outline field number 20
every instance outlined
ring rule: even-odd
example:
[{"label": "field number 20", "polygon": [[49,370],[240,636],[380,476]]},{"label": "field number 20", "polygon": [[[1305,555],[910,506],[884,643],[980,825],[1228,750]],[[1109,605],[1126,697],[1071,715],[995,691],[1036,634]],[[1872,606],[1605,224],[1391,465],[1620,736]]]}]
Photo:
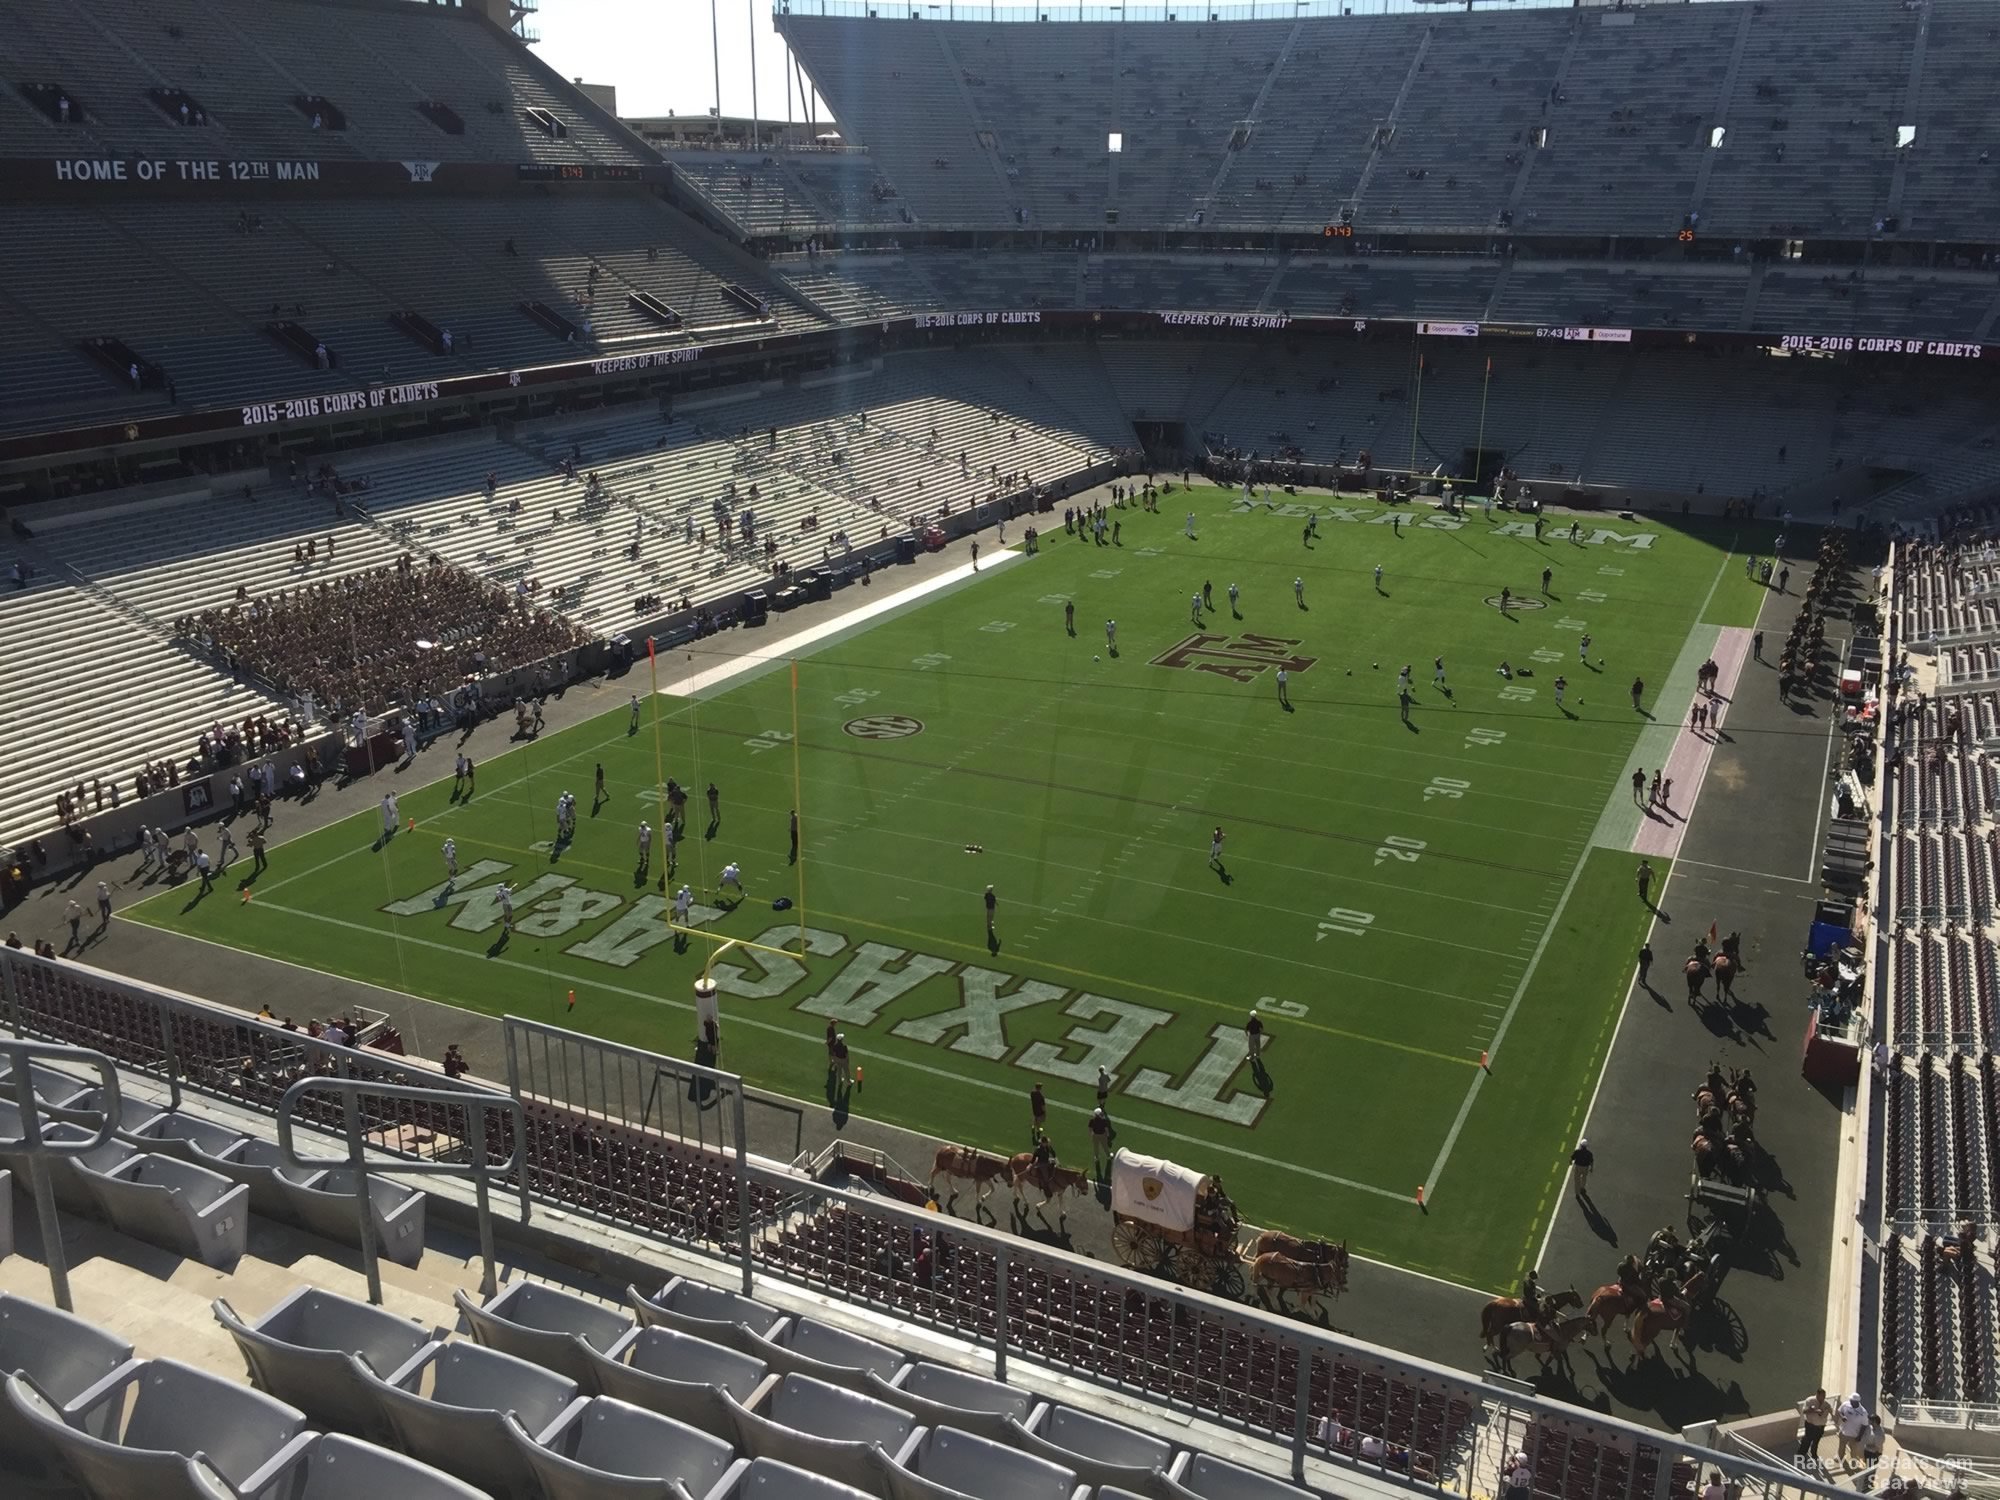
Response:
[{"label": "field number 20", "polygon": [[744,745],[753,754],[777,748],[783,743],[790,742],[793,737],[789,732],[777,731],[764,731],[761,736],[747,740]]},{"label": "field number 20", "polygon": [[1417,861],[1421,852],[1427,847],[1426,842],[1397,836],[1390,836],[1376,849],[1374,864],[1378,867],[1387,861],[1394,860],[1406,863],[1413,863]]},{"label": "field number 20", "polygon": [[1426,801],[1436,798],[1449,799],[1461,799],[1470,788],[1469,781],[1453,778],[1439,777],[1433,779],[1424,789],[1423,796]]}]

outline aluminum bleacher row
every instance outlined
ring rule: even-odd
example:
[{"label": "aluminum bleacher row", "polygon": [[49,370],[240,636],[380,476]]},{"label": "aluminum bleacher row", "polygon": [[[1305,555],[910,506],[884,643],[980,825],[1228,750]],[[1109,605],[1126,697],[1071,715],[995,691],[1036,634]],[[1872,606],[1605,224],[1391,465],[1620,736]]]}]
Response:
[{"label": "aluminum bleacher row", "polygon": [[[0,380],[0,424],[47,423],[93,397],[89,364],[66,348],[80,340],[116,336],[164,371],[173,388],[137,392],[98,372],[94,394],[157,410],[171,397],[188,403],[285,396],[378,381],[427,380],[494,367],[558,360],[578,353],[518,310],[522,302],[540,303],[587,331],[582,347],[615,353],[676,338],[722,339],[825,325],[757,265],[658,200],[639,192],[566,200],[558,210],[533,195],[432,201],[360,197],[318,202],[259,200],[257,232],[240,231],[241,202],[45,206],[10,216],[0,231],[0,254],[10,269],[0,306],[27,336],[28,361],[10,361]],[[275,318],[295,323],[328,348],[336,368],[324,371],[297,358],[262,331]],[[454,335],[451,353],[436,352],[393,327],[389,316],[410,309]],[[642,294],[674,310],[682,322],[667,328],[629,302]],[[732,284],[752,289],[768,310],[752,313],[724,292]]]},{"label": "aluminum bleacher row", "polygon": [[[1866,236],[1877,219],[1898,219],[1898,233],[1948,240],[1995,241],[1996,127],[1991,77],[1974,61],[1992,47],[1992,20],[1976,0],[1887,7],[1864,0],[1422,15],[1380,14],[1233,23],[1108,21],[1038,25],[979,20],[913,24],[905,7],[884,3],[862,19],[793,0],[778,23],[853,143],[862,144],[919,225],[1085,229],[1172,226],[1318,228],[1346,210],[1361,229],[1546,232],[1671,235],[1695,212],[1703,233],[1757,237],[1781,230]],[[1915,126],[1915,141],[1899,147],[1898,126]]]},{"label": "aluminum bleacher row", "polygon": [[[123,514],[62,516],[37,533],[31,588],[0,590],[0,700],[22,727],[10,775],[0,789],[0,838],[12,841],[53,826],[53,799],[80,780],[116,780],[127,797],[138,769],[168,755],[185,759],[211,724],[290,708],[289,702],[229,678],[172,640],[174,620],[232,604],[241,588],[255,598],[387,565],[405,551],[440,558],[500,585],[530,584],[535,602],[604,637],[689,599],[699,606],[769,583],[778,562],[800,570],[906,530],[914,520],[1019,492],[1022,480],[1055,486],[1134,445],[1129,423],[1102,387],[1057,379],[1058,358],[1043,383],[1007,357],[975,362],[919,353],[818,385],[781,391],[751,386],[683,405],[679,421],[627,410],[589,426],[518,430],[512,443],[481,442],[343,456],[341,473],[369,484],[336,515],[330,502],[277,482],[253,486],[251,499],[204,497],[150,510],[142,527]],[[111,651],[149,676],[148,714],[74,675],[83,652]],[[727,514],[756,513],[756,542],[721,545],[715,507],[734,486]],[[574,444],[605,487],[594,499],[559,471]],[[491,501],[482,488],[489,471],[498,482]],[[0,576],[14,555],[0,549]]]},{"label": "aluminum bleacher row", "polygon": [[[1996,944],[1995,889],[2000,883],[2000,763],[1988,758],[2000,726],[1991,674],[1996,663],[1977,612],[1994,569],[1987,545],[1978,540],[1948,544],[1908,542],[1898,547],[1891,607],[1903,639],[1916,643],[1932,630],[1975,637],[1939,648],[1936,690],[1900,704],[1891,719],[1886,785],[1884,916],[1894,919],[1887,945],[1888,981],[1879,1027],[1885,1219],[1879,1298],[1881,1389],[1905,1419],[1951,1422],[2000,1401],[1994,1248],[2000,1241],[2000,944]],[[1971,1227],[1969,1254],[1954,1242],[1963,1224]]]},{"label": "aluminum bleacher row", "polygon": [[[133,1343],[14,1296],[0,1298],[0,1375],[25,1370],[0,1403],[0,1470],[79,1479],[96,1500],[200,1493],[200,1465],[215,1466],[243,1495],[299,1465],[364,1470],[383,1493],[563,1499],[641,1493],[614,1477],[647,1475],[654,1495],[721,1497],[794,1486],[806,1500],[1084,1500],[1091,1489],[1103,1500],[1303,1500],[1277,1477],[1304,1398],[1312,1458],[1345,1494],[1375,1495],[1370,1473],[1436,1485],[1457,1496],[1488,1494],[1508,1453],[1527,1451],[1548,1500],[1692,1500],[1698,1466],[1749,1479],[1751,1466],[1589,1413],[1483,1386],[1462,1376],[951,1219],[821,1187],[801,1173],[750,1160],[750,1218],[736,1218],[738,1161],[561,1103],[523,1097],[525,1178],[544,1235],[569,1235],[589,1217],[636,1228],[659,1253],[709,1268],[672,1271],[616,1299],[517,1275],[482,1298],[451,1284],[452,1255],[417,1262],[434,1270],[416,1320],[335,1292],[313,1268],[342,1264],[295,1238],[272,1243],[292,1271],[261,1258],[243,1282],[225,1267],[213,1315],[247,1367],[254,1391],[170,1359],[134,1359]],[[357,1101],[381,1180],[395,1182],[397,1156],[462,1161],[485,1123],[490,1153],[507,1096],[460,1084],[465,1103],[420,1104],[367,1091],[369,1082],[437,1077],[399,1057],[339,1047],[83,967],[0,949],[0,974],[20,1035],[85,1039],[120,1068],[125,1148],[217,1180],[227,1219],[288,1202],[303,1174],[271,1156],[269,1113],[293,1078],[343,1074],[363,1084]],[[82,1077],[36,1066],[38,1097],[79,1121],[110,1102]],[[301,1110],[301,1151],[340,1114],[329,1104]],[[282,1494],[346,1500],[334,1473]],[[174,1348],[192,1356],[204,1335],[172,1321]],[[120,1228],[157,1242],[160,1226],[133,1215]],[[259,1146],[260,1178],[227,1136]],[[741,1271],[759,1279],[753,1294],[720,1288]],[[1172,1424],[1148,1423],[1152,1402],[1170,1403]],[[996,1340],[1017,1358],[996,1366]]]},{"label": "aluminum bleacher row", "polygon": [[[642,161],[654,154],[621,127],[609,123],[519,43],[469,8],[445,10],[380,5],[232,0],[8,0],[0,9],[0,56],[9,60],[9,84],[41,79],[72,89],[77,107],[69,126],[45,117],[9,89],[0,95],[0,153],[28,156],[110,153],[177,157],[480,161]],[[208,123],[187,126],[148,96],[154,89],[183,90],[197,101]],[[297,100],[316,95],[336,107],[339,123],[319,130]],[[461,126],[456,132],[417,106],[445,105]],[[557,139],[525,112],[545,110],[565,128]]]}]

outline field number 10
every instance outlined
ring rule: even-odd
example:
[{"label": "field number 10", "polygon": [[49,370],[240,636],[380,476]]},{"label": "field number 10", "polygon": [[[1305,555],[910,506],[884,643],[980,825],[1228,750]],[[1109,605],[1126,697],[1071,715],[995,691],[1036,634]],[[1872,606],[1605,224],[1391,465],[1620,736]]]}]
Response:
[{"label": "field number 10", "polygon": [[1376,921],[1374,914],[1341,908],[1332,908],[1326,914],[1326,919],[1319,921],[1315,941],[1322,941],[1329,933],[1357,937],[1365,935],[1366,929]]},{"label": "field number 10", "polygon": [[1424,841],[1390,835],[1376,850],[1374,864],[1378,867],[1390,859],[1406,863],[1416,863],[1420,854],[1427,846]]}]

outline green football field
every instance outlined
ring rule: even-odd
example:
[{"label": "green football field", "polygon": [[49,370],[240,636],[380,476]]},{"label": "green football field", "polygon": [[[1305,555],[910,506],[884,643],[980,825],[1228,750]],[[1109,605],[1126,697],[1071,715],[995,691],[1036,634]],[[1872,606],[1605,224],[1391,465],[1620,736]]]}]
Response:
[{"label": "green football field", "polygon": [[[1676,717],[1693,683],[1661,684],[1696,626],[1750,624],[1763,591],[1745,581],[1734,534],[1696,535],[1646,522],[1553,522],[1543,540],[1508,513],[1448,517],[1319,503],[1319,539],[1302,544],[1306,504],[1246,507],[1228,492],[1169,495],[1157,515],[1118,509],[1119,546],[1045,535],[1042,551],[985,570],[688,698],[650,698],[637,735],[624,707],[480,765],[475,796],[454,796],[447,737],[418,763],[435,784],[400,791],[406,829],[382,846],[374,810],[281,845],[243,904],[236,865],[206,900],[162,890],[126,917],[483,1012],[523,1014],[684,1057],[692,1051],[692,985],[718,938],[747,939],[719,962],[725,1065],[761,1087],[826,1107],[826,1021],[837,1021],[865,1075],[852,1112],[1002,1152],[1027,1149],[1030,1085],[1044,1082],[1057,1151],[1083,1165],[1098,1066],[1110,1069],[1120,1144],[1222,1175],[1248,1221],[1349,1240],[1355,1252],[1481,1288],[1509,1285],[1539,1246],[1646,927],[1628,852],[1591,843],[1646,721],[1629,699],[1634,675]],[[693,886],[700,937],[676,951],[656,840],[650,878],[635,873],[637,824],[657,812],[660,774],[695,788],[673,888]],[[1268,1027],[1263,1078],[1247,1066],[1243,1025],[1255,1006]],[[580,800],[576,838],[556,847],[554,805],[566,788]],[[663,683],[720,660],[697,649],[660,661]],[[503,939],[494,886],[516,888],[516,931]],[[1396,671],[1414,666],[1409,723],[1398,716]],[[747,895],[717,893],[727,861],[741,863]],[[788,810],[802,816],[802,861],[788,862]],[[440,846],[454,838],[462,875],[447,890]],[[720,824],[710,830],[702,787],[720,786]],[[990,882],[999,905],[990,943],[982,896]],[[1278,664],[1288,663],[1290,712],[1278,703]],[[1567,714],[1552,701],[1557,674],[1568,673]],[[898,585],[879,572],[868,603]],[[1441,653],[1451,692],[1431,683]],[[1503,585],[1526,607],[1496,608]],[[609,797],[592,805],[599,762]],[[1206,583],[1215,608],[1189,609]]]}]

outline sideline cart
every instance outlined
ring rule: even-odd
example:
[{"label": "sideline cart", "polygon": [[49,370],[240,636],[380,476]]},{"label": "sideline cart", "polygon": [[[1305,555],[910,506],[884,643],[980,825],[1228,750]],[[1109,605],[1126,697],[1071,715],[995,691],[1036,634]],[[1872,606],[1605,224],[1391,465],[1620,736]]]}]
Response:
[{"label": "sideline cart", "polygon": [[1236,1248],[1238,1217],[1234,1204],[1216,1186],[1212,1177],[1166,1161],[1121,1149],[1113,1155],[1111,1175],[1114,1252],[1121,1263],[1133,1269],[1165,1277],[1191,1287],[1234,1298],[1243,1295],[1244,1279]]}]

